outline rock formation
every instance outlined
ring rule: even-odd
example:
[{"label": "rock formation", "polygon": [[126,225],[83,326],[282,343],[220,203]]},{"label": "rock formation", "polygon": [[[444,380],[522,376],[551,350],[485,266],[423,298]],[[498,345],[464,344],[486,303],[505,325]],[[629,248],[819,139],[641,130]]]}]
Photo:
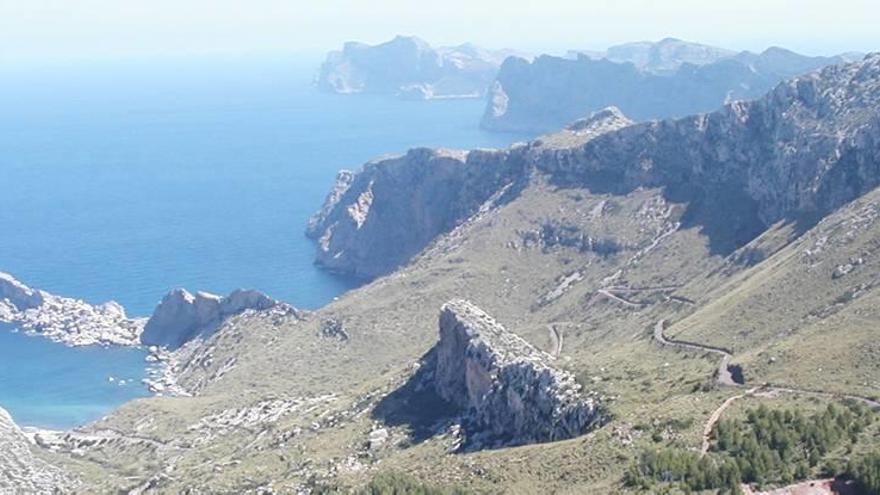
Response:
[{"label": "rock formation", "polygon": [[26,435],[19,429],[10,416],[4,409],[0,408],[0,492],[9,494],[26,493],[64,493],[73,488],[74,482],[66,473],[38,458],[31,451],[31,445]]},{"label": "rock formation", "polygon": [[9,274],[0,272],[0,322],[10,323],[29,333],[42,335],[54,341],[73,346],[101,344],[124,345],[136,345],[144,323],[144,319],[134,319],[127,317],[123,308],[113,301],[98,305],[91,305],[81,300],[57,296],[41,290],[33,289],[22,283]]},{"label": "rock formation", "polygon": [[476,150],[467,152],[448,150],[412,149],[406,155],[370,162],[357,172],[341,171],[323,206],[309,221],[307,235],[318,241],[317,264],[329,270],[364,278],[371,278],[388,273],[424,248],[436,235],[450,230],[485,204],[503,201],[506,193],[512,193],[530,165],[544,160],[543,154],[554,155],[559,147],[582,144],[604,133],[622,128],[632,123],[615,109],[607,109],[577,123],[570,129],[527,146],[519,146],[506,150]]},{"label": "rock formation", "polygon": [[225,319],[248,310],[259,310],[268,309],[278,303],[264,294],[253,290],[237,290],[225,297],[203,292],[192,294],[184,289],[175,289],[165,295],[146,324],[140,339],[144,345],[158,346],[176,349],[185,343],[198,337],[210,335]]},{"label": "rock formation", "polygon": [[781,81],[827,65],[844,62],[844,57],[809,57],[779,48],[771,48],[759,54],[749,52],[735,53],[720,49],[668,39],[655,43],[637,43],[614,47],[603,53],[576,54],[574,59],[542,55],[532,62],[512,57],[504,62],[488,96],[482,126],[491,130],[541,132],[559,128],[580,116],[610,105],[617,105],[628,115],[640,121],[644,120],[677,117],[714,110],[728,101],[759,97]]},{"label": "rock formation", "polygon": [[346,43],[341,51],[331,52],[322,66],[316,81],[319,89],[342,94],[365,93],[387,94],[417,99],[464,98],[478,98],[484,96],[501,63],[512,52],[486,50],[470,44],[434,49],[424,41],[415,37],[398,36],[391,41],[374,46],[353,42]]},{"label": "rock formation", "polygon": [[580,435],[603,421],[604,416],[595,400],[583,393],[572,375],[553,366],[553,358],[504,328],[488,315],[469,302],[458,300],[446,304],[442,309],[439,322],[440,340],[436,347],[435,388],[441,397],[465,411],[464,424],[468,444],[473,448],[482,446],[515,445],[565,439]]},{"label": "rock formation", "polygon": [[[594,121],[577,124],[563,133],[501,151],[446,152],[418,149],[402,157],[368,163],[343,187],[336,189],[323,210],[311,221],[309,234],[320,241],[317,263],[337,271],[367,276],[383,275],[421,250],[437,235],[451,229],[492,198],[516,193],[510,186],[527,180],[531,170],[545,175],[557,184],[584,187],[596,192],[625,193],[639,187],[662,187],[669,200],[688,203],[687,225],[700,225],[716,252],[728,252],[744,244],[773,222],[787,218],[814,218],[827,213],[878,185],[877,164],[880,160],[880,82],[880,55],[870,55],[860,62],[831,67],[782,83],[762,99],[749,102],[734,102],[711,114],[632,125],[616,111],[600,112],[607,125]],[[595,128],[583,135],[570,129]]]}]

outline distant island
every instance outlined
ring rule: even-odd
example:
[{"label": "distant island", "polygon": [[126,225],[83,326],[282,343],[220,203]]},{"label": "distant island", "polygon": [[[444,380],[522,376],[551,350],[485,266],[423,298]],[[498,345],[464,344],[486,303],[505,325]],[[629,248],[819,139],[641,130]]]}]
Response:
[{"label": "distant island", "polygon": [[326,91],[341,94],[373,93],[394,95],[402,98],[417,99],[483,98],[503,61],[516,53],[510,50],[488,50],[469,43],[451,47],[432,47],[425,41],[413,36],[398,36],[390,41],[377,45],[369,45],[357,42],[347,42],[341,51],[330,52],[320,69],[316,82],[319,88]]}]

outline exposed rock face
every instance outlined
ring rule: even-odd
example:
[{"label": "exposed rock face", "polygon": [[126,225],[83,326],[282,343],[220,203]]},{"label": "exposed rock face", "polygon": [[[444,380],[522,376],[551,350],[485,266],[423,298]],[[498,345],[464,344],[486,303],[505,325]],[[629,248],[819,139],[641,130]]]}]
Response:
[{"label": "exposed rock face", "polygon": [[490,51],[468,44],[452,47],[433,48],[424,41],[414,37],[399,36],[388,42],[374,46],[353,42],[346,43],[342,51],[331,52],[322,66],[317,79],[317,86],[324,90],[342,94],[363,93],[376,93],[396,95],[404,98],[425,99],[452,98],[478,98],[484,96],[501,63],[512,52],[506,51]]},{"label": "exposed rock face", "polygon": [[731,100],[760,97],[782,80],[828,65],[843,62],[843,57],[808,57],[778,48],[771,48],[760,54],[745,52],[737,54],[725,50],[673,40],[664,40],[657,43],[637,43],[614,47],[605,53],[578,54],[574,59],[540,56],[533,63],[512,57],[504,62],[490,93],[482,125],[490,130],[543,132],[558,128],[578,117],[606,106],[617,105],[628,115],[638,120],[678,117],[713,110]]},{"label": "exposed rock face", "polygon": [[101,344],[126,345],[136,345],[144,323],[144,319],[134,319],[127,317],[123,308],[113,301],[98,305],[91,305],[81,300],[62,297],[29,287],[8,274],[0,272],[0,322],[12,323],[29,333],[42,335],[54,341],[73,346]]},{"label": "exposed rock face", "polygon": [[248,310],[263,310],[274,306],[278,302],[255,290],[236,290],[228,296],[223,297],[204,292],[190,293],[184,289],[176,289],[165,295],[147,322],[140,340],[143,344],[166,347],[175,349],[196,337],[210,335],[225,319]]},{"label": "exposed rock face", "polygon": [[330,270],[370,279],[389,272],[418,252],[440,232],[448,231],[455,226],[457,221],[472,212],[520,173],[521,162],[511,161],[507,152],[480,151],[467,152],[444,150],[415,149],[402,156],[368,163],[349,180],[348,175],[342,175],[343,183],[338,182],[323,209],[311,219],[307,233],[320,242],[316,263]]},{"label": "exposed rock face", "polygon": [[316,263],[329,270],[364,278],[371,278],[388,273],[415,255],[440,233],[449,231],[480,208],[505,200],[506,194],[514,194],[518,182],[527,177],[526,171],[531,164],[554,158],[560,148],[584,143],[598,136],[628,126],[631,122],[618,111],[612,107],[576,123],[571,129],[546,137],[530,146],[519,146],[506,150],[476,150],[468,152],[448,150],[412,149],[405,155],[367,163],[359,172],[341,172],[322,209],[311,218],[306,233],[319,243]]},{"label": "exposed rock face", "polygon": [[[764,98],[750,102],[734,102],[713,113],[672,120],[632,125],[616,112],[600,112],[606,120],[577,123],[561,133],[502,151],[445,152],[416,149],[403,157],[369,163],[353,179],[343,195],[313,219],[311,235],[322,240],[317,262],[334,270],[370,276],[386,273],[424,248],[436,235],[448,231],[498,194],[515,194],[515,188],[504,191],[503,187],[525,181],[532,170],[548,175],[556,184],[590,188],[594,192],[626,193],[638,187],[662,187],[669,200],[689,204],[684,226],[699,225],[711,241],[713,250],[723,254],[745,244],[770,224],[782,219],[819,217],[878,185],[880,176],[880,55],[870,55],[860,62],[831,67],[780,84]],[[369,189],[371,193],[368,212],[358,208],[358,198]],[[592,128],[595,132],[577,133]]]},{"label": "exposed rock face", "polygon": [[571,374],[553,367],[551,357],[505,329],[487,314],[469,302],[460,300],[448,303],[443,308],[439,320],[440,340],[436,348],[435,389],[441,397],[466,411],[464,422],[469,444],[485,446],[514,445],[565,439],[580,435],[603,421],[604,417],[594,399],[585,395]]},{"label": "exposed rock face", "polygon": [[8,413],[0,407],[0,492],[12,494],[21,493],[66,493],[74,487],[74,482],[66,473],[34,456],[31,450],[30,442],[22,431],[17,427]]}]

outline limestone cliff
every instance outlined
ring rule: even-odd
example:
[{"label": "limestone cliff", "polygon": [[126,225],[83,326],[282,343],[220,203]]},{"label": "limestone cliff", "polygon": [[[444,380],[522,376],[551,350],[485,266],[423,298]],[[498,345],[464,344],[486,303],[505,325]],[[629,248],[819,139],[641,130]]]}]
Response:
[{"label": "limestone cliff", "polygon": [[759,54],[744,52],[738,54],[673,40],[664,40],[657,43],[623,45],[604,53],[576,54],[574,58],[542,56],[531,62],[513,57],[504,62],[487,98],[487,106],[482,122],[483,127],[491,130],[543,132],[558,128],[580,116],[610,105],[617,105],[629,116],[640,121],[653,119],[672,118],[714,110],[729,101],[759,97],[781,81],[827,65],[844,62],[844,57],[809,57],[779,48],[771,48]]},{"label": "limestone cliff", "polygon": [[[669,200],[689,204],[684,226],[699,226],[710,239],[715,252],[728,252],[747,242],[772,223],[785,218],[807,223],[880,184],[880,55],[871,55],[859,62],[831,67],[782,83],[760,100],[729,103],[716,112],[678,119],[632,125],[617,112],[601,112],[608,126],[595,121],[577,124],[562,133],[502,151],[451,152],[415,150],[402,157],[369,163],[351,179],[343,194],[333,193],[330,204],[311,221],[310,235],[321,240],[317,262],[333,270],[370,277],[386,273],[420,251],[437,235],[465,220],[496,194],[514,195],[517,189],[504,187],[524,182],[534,170],[558,184],[585,187],[596,192],[626,193],[640,187],[661,187]],[[577,135],[583,128],[594,130]]]},{"label": "limestone cliff", "polygon": [[210,335],[225,319],[248,310],[259,310],[268,309],[278,303],[264,294],[253,290],[237,290],[225,297],[203,292],[192,294],[184,289],[175,289],[164,296],[145,326],[140,338],[142,344],[165,347],[175,349],[197,337]]},{"label": "limestone cliff", "polygon": [[584,393],[572,375],[553,366],[553,358],[504,328],[483,311],[467,301],[457,300],[443,306],[439,322],[440,340],[436,347],[435,388],[440,397],[466,411],[463,422],[468,442],[472,447],[525,444],[564,439],[580,435],[603,421],[604,417],[596,400]]},{"label": "limestone cliff", "polygon": [[486,50],[471,44],[449,47],[433,48],[424,41],[416,37],[398,36],[392,40],[375,46],[352,42],[346,43],[341,51],[331,52],[322,66],[316,80],[317,86],[323,90],[342,94],[369,93],[387,94],[414,99],[476,98],[484,96],[502,61],[512,52]]},{"label": "limestone cliff", "polygon": [[306,234],[319,242],[316,263],[329,270],[364,278],[371,278],[388,273],[420,251],[438,234],[449,230],[484,206],[494,204],[513,194],[527,176],[526,171],[533,164],[555,157],[560,148],[584,143],[598,136],[627,126],[632,123],[615,109],[606,109],[555,135],[546,136],[540,141],[527,146],[519,145],[507,150],[480,150],[468,151],[414,149],[401,156],[370,162],[357,172],[341,171],[324,205],[309,221]]}]

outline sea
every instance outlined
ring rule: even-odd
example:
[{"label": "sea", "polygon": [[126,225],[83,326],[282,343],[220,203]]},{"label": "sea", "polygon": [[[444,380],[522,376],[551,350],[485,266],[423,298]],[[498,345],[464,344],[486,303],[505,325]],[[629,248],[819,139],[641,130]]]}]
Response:
[{"label": "sea", "polygon": [[[253,288],[302,308],[317,308],[357,285],[356,281],[329,275],[313,266],[314,245],[303,233],[309,215],[319,208],[339,169],[356,168],[371,158],[420,146],[465,148],[506,146],[526,136],[487,133],[477,127],[485,104],[480,100],[406,101],[389,96],[324,94],[312,85],[320,57],[250,55],[231,57],[208,56],[72,63],[0,69],[0,268],[32,287],[94,303],[116,300],[133,316],[148,316],[166,291],[178,287],[224,294],[238,288]],[[66,429],[94,421],[128,400],[146,395],[144,350],[129,348],[70,348],[5,327],[0,327],[0,406],[8,410],[19,424],[43,428]]]}]

